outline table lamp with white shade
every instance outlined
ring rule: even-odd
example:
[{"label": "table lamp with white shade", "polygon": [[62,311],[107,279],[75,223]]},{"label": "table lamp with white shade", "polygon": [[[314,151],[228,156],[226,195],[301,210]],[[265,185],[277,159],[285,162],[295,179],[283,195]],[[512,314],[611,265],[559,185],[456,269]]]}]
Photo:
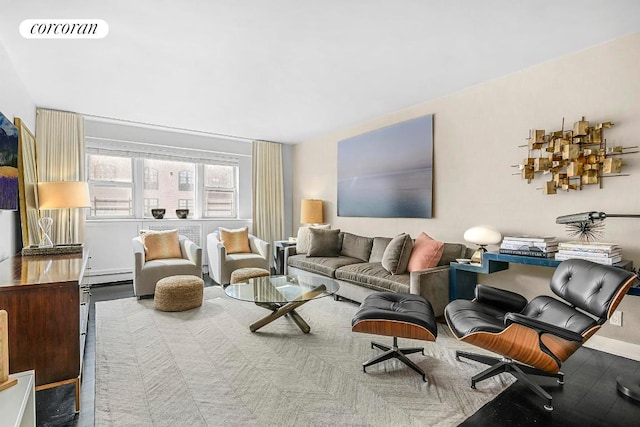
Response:
[{"label": "table lamp with white shade", "polygon": [[497,244],[501,242],[502,236],[500,232],[489,226],[475,226],[465,231],[464,236],[465,241],[478,245],[478,248],[471,257],[471,263],[480,264],[482,263],[482,254],[487,251],[485,246],[492,244]]},{"label": "table lamp with white shade", "polygon": [[[38,201],[40,210],[53,209],[68,209],[68,229],[67,244],[72,244],[71,229],[71,209],[90,207],[90,199],[89,190],[87,182],[77,181],[61,181],[57,182],[38,182]],[[52,219],[48,217],[43,217],[39,222],[44,234],[40,247],[53,247],[47,228],[50,229],[52,223]]]}]

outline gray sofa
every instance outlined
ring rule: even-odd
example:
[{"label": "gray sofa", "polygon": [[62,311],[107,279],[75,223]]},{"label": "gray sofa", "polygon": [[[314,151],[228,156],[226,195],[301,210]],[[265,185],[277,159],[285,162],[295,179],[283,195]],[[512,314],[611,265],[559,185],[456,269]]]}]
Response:
[{"label": "gray sofa", "polygon": [[[437,266],[429,269],[398,274],[391,274],[382,265],[383,252],[392,239],[384,237],[375,237],[369,253],[359,248],[359,257],[348,256],[356,251],[351,248],[347,247],[353,239],[341,241],[342,246],[338,257],[310,257],[305,254],[297,254],[295,245],[286,249],[285,256],[286,274],[308,274],[332,278],[341,285],[337,295],[344,298],[358,302],[362,302],[365,297],[374,292],[385,291],[418,294],[430,301],[436,316],[442,316],[445,307],[449,302],[449,264],[457,258],[468,258],[471,251],[464,244],[452,243],[445,243],[443,254]],[[359,238],[363,236],[350,235]]]}]

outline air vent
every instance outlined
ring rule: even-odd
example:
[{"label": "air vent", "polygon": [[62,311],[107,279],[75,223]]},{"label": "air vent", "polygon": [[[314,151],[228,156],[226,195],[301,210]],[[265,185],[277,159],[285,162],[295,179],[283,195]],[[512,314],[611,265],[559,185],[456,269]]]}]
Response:
[{"label": "air vent", "polygon": [[184,235],[195,243],[199,246],[201,246],[202,225],[197,224],[176,226],[172,225],[148,224],[145,228],[149,230],[158,231],[163,231],[177,229],[179,234]]}]

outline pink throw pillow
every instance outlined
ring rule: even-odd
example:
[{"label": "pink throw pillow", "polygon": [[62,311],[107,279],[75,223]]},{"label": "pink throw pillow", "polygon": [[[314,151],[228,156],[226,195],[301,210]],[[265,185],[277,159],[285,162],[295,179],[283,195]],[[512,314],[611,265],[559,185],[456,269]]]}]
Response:
[{"label": "pink throw pillow", "polygon": [[433,239],[423,232],[416,238],[414,245],[408,264],[407,269],[408,272],[423,270],[437,266],[442,256],[444,249],[444,243]]}]

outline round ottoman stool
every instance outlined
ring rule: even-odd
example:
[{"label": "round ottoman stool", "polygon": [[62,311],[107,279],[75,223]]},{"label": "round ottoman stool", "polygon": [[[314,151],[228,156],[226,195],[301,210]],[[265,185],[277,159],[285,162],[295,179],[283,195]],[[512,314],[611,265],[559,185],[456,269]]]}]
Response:
[{"label": "round ottoman stool", "polygon": [[362,364],[364,373],[367,367],[392,358],[396,358],[422,376],[426,383],[426,374],[421,368],[405,355],[420,352],[424,355],[424,349],[420,347],[398,348],[397,337],[430,341],[435,341],[437,334],[437,326],[431,304],[421,295],[387,292],[377,292],[366,297],[352,320],[352,331],[393,337],[393,346],[371,342],[371,348],[376,347],[384,352]]},{"label": "round ottoman stool", "polygon": [[261,268],[241,268],[235,270],[231,273],[230,284],[233,284],[245,282],[252,278],[262,277],[266,276],[270,276],[269,271]]},{"label": "round ottoman stool", "polygon": [[164,278],[158,281],[156,285],[154,299],[154,306],[157,310],[170,312],[183,311],[202,306],[204,281],[199,277],[191,275],[177,275]]}]

